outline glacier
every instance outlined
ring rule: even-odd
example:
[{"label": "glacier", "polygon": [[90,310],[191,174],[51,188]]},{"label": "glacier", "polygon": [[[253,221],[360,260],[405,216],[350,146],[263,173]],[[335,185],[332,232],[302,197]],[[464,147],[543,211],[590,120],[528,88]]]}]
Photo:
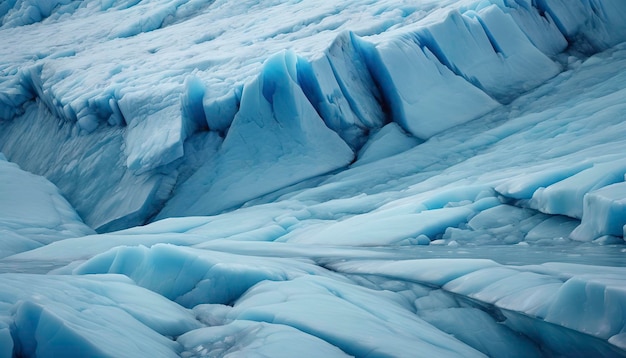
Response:
[{"label": "glacier", "polygon": [[7,0],[0,7],[0,357],[96,356],[101,357],[344,356],[367,357],[552,357],[626,356],[626,100],[626,4],[621,0],[349,0],[338,3],[313,1],[139,0]]}]

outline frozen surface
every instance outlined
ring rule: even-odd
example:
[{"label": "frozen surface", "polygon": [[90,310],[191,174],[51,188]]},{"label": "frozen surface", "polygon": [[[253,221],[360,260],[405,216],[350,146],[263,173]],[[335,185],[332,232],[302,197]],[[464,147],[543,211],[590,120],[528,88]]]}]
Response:
[{"label": "frozen surface", "polygon": [[68,203],[55,186],[46,179],[21,170],[17,165],[6,161],[4,155],[0,153],[0,196],[2,200],[0,207],[0,231],[2,238],[0,242],[0,257],[5,257],[19,252],[26,251],[49,244],[55,241],[73,237],[80,237],[94,233],[92,229],[85,225],[72,206]]},{"label": "frozen surface", "polygon": [[[350,164],[371,135],[391,121],[421,140],[474,119],[536,87],[577,61],[574,56],[600,51],[626,39],[626,29],[620,19],[626,10],[621,2],[613,0],[599,5],[582,0],[569,7],[557,0],[535,4],[516,1],[421,1],[417,3],[391,0],[370,4],[355,0],[334,4],[319,4],[308,1],[291,3],[164,0],[83,2],[59,1],[45,5],[22,0],[5,2],[2,7],[0,89],[0,148],[11,161],[53,182],[89,225],[99,232],[114,231],[166,217],[218,213],[274,191]],[[30,131],[38,118],[50,118],[37,124],[43,131]],[[187,145],[192,141],[205,150],[196,152]],[[376,158],[397,153],[390,150],[381,150]],[[199,190],[212,198],[190,194]],[[202,134],[209,130],[222,140]],[[286,124],[278,130],[269,123]],[[249,121],[258,114],[264,120]],[[201,160],[191,163],[188,159],[195,156]],[[247,171],[253,162],[258,169]]]},{"label": "frozen surface", "polygon": [[592,237],[593,238],[605,235],[621,236],[623,233],[623,227],[626,226],[626,182],[621,182],[614,184],[608,185],[597,190],[587,193],[584,198],[583,215],[583,219],[580,226],[571,234],[575,238],[584,239]]},{"label": "frozen surface", "polygon": [[176,336],[200,326],[191,312],[156,294],[136,286],[127,276],[109,275],[74,277],[16,274],[1,274],[0,279],[1,294],[0,299],[0,317],[5,339],[10,328],[10,335],[7,342],[0,347],[3,356],[40,356],[44,357],[65,356],[140,356],[144,354],[176,357],[182,348],[168,337]]},{"label": "frozen surface", "polygon": [[397,123],[393,122],[388,124],[372,135],[367,143],[365,143],[359,152],[357,161],[353,165],[360,165],[379,160],[408,150],[420,143],[418,139],[409,135],[403,131]]},{"label": "frozen surface", "polygon": [[0,4],[0,232],[0,357],[69,356],[318,356],[555,357],[626,356],[625,174],[626,128],[626,3],[620,0],[367,1],[315,2],[164,0],[49,1],[9,0]]},{"label": "frozen surface", "polygon": [[[207,327],[191,331],[182,336],[178,340],[186,349],[181,355],[185,357],[224,356],[224,357],[240,355],[249,356],[283,357],[287,358],[295,355],[299,357],[351,357],[336,347],[316,337],[289,326],[242,320],[238,320],[228,324]],[[291,349],[285,349],[284,342],[290,342]]]}]

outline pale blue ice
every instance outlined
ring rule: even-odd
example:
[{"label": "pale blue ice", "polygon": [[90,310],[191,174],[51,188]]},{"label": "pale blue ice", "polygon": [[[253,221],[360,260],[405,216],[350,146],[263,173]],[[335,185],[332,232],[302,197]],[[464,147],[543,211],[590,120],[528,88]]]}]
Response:
[{"label": "pale blue ice", "polygon": [[626,356],[626,2],[619,0],[400,0],[324,2],[317,1],[135,0],[10,0],[0,3],[0,357],[333,357],[556,357]]}]

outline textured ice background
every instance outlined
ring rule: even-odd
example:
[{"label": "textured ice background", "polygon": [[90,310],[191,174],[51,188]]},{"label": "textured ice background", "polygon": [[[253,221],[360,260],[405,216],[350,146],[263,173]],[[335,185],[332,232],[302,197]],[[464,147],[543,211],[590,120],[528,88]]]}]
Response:
[{"label": "textured ice background", "polygon": [[33,1],[11,0],[0,3],[0,306],[0,357],[37,356],[286,356],[515,356],[626,356],[626,186],[626,101],[626,4],[620,0],[378,1],[311,2],[169,0]]}]

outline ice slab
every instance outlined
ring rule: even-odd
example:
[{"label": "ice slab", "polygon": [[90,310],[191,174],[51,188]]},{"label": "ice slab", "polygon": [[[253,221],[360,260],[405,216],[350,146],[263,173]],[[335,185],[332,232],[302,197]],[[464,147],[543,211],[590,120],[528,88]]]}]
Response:
[{"label": "ice slab", "polygon": [[394,122],[388,124],[372,135],[368,141],[361,149],[358,154],[357,159],[353,166],[361,165],[386,158],[412,148],[421,142],[417,139],[409,135],[396,123]]},{"label": "ice slab", "polygon": [[0,279],[0,318],[10,326],[11,336],[2,338],[10,344],[2,346],[3,353],[10,353],[4,349],[13,345],[13,355],[52,357],[80,355],[91,356],[139,356],[145,354],[176,357],[181,347],[166,336],[176,336],[201,326],[190,312],[152,292],[138,287],[127,278],[120,275],[107,275],[78,277],[17,274],[1,274]]},{"label": "ice slab", "polygon": [[[328,127],[336,132],[355,150],[360,147],[367,136],[368,127],[362,123],[352,108],[344,92],[350,88],[341,87],[331,64],[328,54],[325,53],[308,61],[301,59],[298,64],[298,79],[301,87],[308,99],[315,108]],[[372,81],[370,76],[367,72],[363,73],[364,68],[360,68],[360,73],[348,57],[346,60],[351,62],[341,66],[351,71]],[[374,95],[365,91],[364,98],[360,98],[356,103],[363,101],[371,101]],[[361,56],[353,49],[353,56]],[[363,66],[363,62],[361,61],[356,64]],[[383,120],[381,116],[377,122]]]},{"label": "ice slab", "polygon": [[584,51],[595,51],[609,47],[623,41],[622,37],[626,32],[626,27],[621,20],[626,13],[626,9],[623,3],[617,0],[604,1],[600,3],[588,0],[578,1],[572,3],[562,0],[543,0],[538,3],[539,8],[549,14],[551,18],[566,37]]},{"label": "ice slab", "polygon": [[[389,101],[394,121],[402,125],[404,129],[421,139],[427,139],[435,134],[454,126],[471,120],[493,109],[499,104],[481,90],[454,73],[440,62],[430,50],[422,44],[415,34],[409,34],[397,39],[379,44],[372,55],[374,63],[372,69]],[[451,41],[446,39],[440,41]]]},{"label": "ice slab", "polygon": [[561,181],[535,191],[529,205],[545,213],[565,215],[575,218],[581,219],[583,216],[583,199],[586,194],[595,190],[611,184],[623,181],[624,175],[626,172],[626,162],[618,158],[619,159],[596,164],[592,167],[582,171]]},{"label": "ice slab", "polygon": [[142,247],[120,247],[96,256],[72,270],[73,274],[117,273],[126,275],[138,284],[186,307],[191,308],[199,304],[226,304],[231,305],[245,292],[257,283],[266,280],[275,281],[288,280],[305,275],[329,275],[325,271],[311,263],[292,259],[270,258],[256,258],[252,256],[244,256],[166,245],[156,245],[150,248]]},{"label": "ice slab", "polygon": [[507,0],[496,3],[503,11],[511,16],[515,22],[528,37],[535,47],[545,54],[550,57],[554,56],[564,51],[568,47],[568,42],[563,33],[560,31],[553,18],[546,16],[544,7],[529,1],[516,1]]},{"label": "ice slab", "polygon": [[421,42],[427,47],[448,67],[499,101],[508,102],[520,94],[539,85],[560,72],[560,66],[555,63],[533,45],[511,16],[505,13],[496,4],[461,13],[456,11],[445,15],[445,20],[424,28],[419,36]]},{"label": "ice slab", "polygon": [[182,116],[180,103],[178,103],[179,97],[175,96],[174,100],[160,93],[154,93],[147,100],[136,95],[128,94],[118,101],[119,108],[127,125],[124,141],[124,153],[126,157],[126,166],[133,173],[140,174],[161,166],[166,165],[183,156],[183,143],[189,133],[185,130],[188,126],[183,122],[188,119]]},{"label": "ice slab", "polygon": [[376,129],[382,127],[386,120],[382,102],[382,95],[370,73],[365,53],[371,44],[361,40],[352,32],[345,32],[340,34],[328,48],[325,53],[339,85],[346,99],[364,127],[370,129]]},{"label": "ice slab", "polygon": [[611,184],[591,192],[585,195],[584,200],[583,214],[581,224],[571,235],[572,239],[588,241],[604,235],[623,236],[623,228],[626,224],[626,182],[620,182],[615,184]]}]

